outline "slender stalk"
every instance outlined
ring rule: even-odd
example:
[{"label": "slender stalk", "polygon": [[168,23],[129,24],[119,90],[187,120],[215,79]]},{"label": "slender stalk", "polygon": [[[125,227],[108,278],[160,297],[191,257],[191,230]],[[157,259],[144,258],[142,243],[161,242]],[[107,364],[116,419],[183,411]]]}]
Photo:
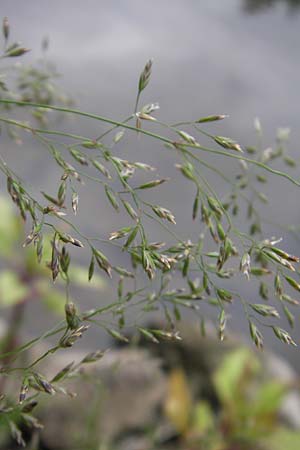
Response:
[{"label": "slender stalk", "polygon": [[[45,105],[31,102],[22,102],[14,100],[0,99],[0,104],[14,104],[20,106],[24,106],[35,107],[59,111],[73,114],[89,118],[119,126],[154,138],[168,144],[174,145],[174,141],[170,139],[155,133],[142,129],[137,128],[133,126],[101,116],[74,109],[49,105]],[[238,155],[224,151],[205,147],[199,144],[191,144],[181,142],[179,145],[184,148],[192,148],[213,154],[228,157],[233,159],[242,160],[262,168],[271,173],[284,178],[296,185],[300,187],[300,181],[298,181],[287,174],[278,170],[272,168],[263,163],[244,156]],[[63,133],[58,131],[54,131],[38,129],[29,126],[16,121],[10,121],[10,123],[37,133],[52,134],[65,135],[63,136],[73,137],[77,139],[86,139],[84,137],[67,133]],[[0,119],[0,120],[7,121],[10,119]]]}]

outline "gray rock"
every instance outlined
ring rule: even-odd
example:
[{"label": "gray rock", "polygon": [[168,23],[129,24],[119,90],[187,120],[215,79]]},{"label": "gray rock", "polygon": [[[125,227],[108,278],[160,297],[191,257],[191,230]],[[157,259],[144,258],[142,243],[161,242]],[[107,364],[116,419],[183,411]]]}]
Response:
[{"label": "gray rock", "polygon": [[[98,363],[91,365],[86,365],[86,369],[79,380],[74,380],[68,388],[78,393],[77,397],[73,399],[67,399],[63,396],[57,396],[41,405],[40,412],[41,419],[45,425],[41,438],[52,448],[73,449],[79,448],[80,442],[88,440],[87,417],[91,415],[94,437],[100,440],[109,441],[128,430],[141,429],[147,424],[154,423],[156,410],[162,402],[166,389],[166,378],[160,367],[159,360],[150,356],[148,352],[138,349],[125,348],[118,350],[110,350]],[[55,363],[62,368],[69,362],[60,357],[56,359]],[[68,359],[80,360],[83,355],[74,352],[68,355]]]}]

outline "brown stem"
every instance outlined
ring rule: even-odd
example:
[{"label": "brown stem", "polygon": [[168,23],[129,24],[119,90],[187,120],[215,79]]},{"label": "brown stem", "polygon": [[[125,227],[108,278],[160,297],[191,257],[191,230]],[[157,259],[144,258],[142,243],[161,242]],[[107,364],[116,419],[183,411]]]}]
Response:
[{"label": "brown stem", "polygon": [[[9,323],[9,328],[6,336],[3,340],[3,352],[6,353],[14,350],[18,344],[18,338],[19,330],[21,326],[23,320],[26,302],[25,299],[21,302],[20,302],[13,306],[11,316]],[[5,375],[0,378],[0,394],[4,394],[4,388],[7,378]],[[11,356],[8,356],[2,361],[5,366],[11,362]]]},{"label": "brown stem", "polygon": [[[3,342],[1,350],[5,353],[12,352],[18,346],[19,342],[19,332],[23,321],[26,304],[37,297],[38,293],[34,285],[34,277],[25,270],[27,269],[19,269],[19,277],[21,281],[31,288],[29,293],[19,302],[13,306],[7,332],[6,337],[3,338]],[[7,355],[7,357],[3,359],[3,366],[7,366],[13,362],[15,355]],[[2,376],[0,379],[0,394],[4,392],[4,387],[6,383],[7,376]]]}]

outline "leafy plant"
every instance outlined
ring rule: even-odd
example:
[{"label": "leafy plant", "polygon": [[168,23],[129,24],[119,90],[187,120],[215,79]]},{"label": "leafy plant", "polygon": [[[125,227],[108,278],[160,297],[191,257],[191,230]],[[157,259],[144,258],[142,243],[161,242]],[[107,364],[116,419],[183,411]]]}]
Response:
[{"label": "leafy plant", "polygon": [[[50,310],[64,317],[64,306],[66,294],[62,290],[65,284],[61,276],[58,284],[54,285],[49,278],[49,270],[47,266],[51,258],[51,247],[50,236],[44,236],[44,249],[40,264],[38,263],[33,247],[21,248],[25,238],[23,226],[21,221],[6,198],[0,196],[0,215],[3,218],[0,225],[0,254],[5,266],[0,272],[0,308],[12,307],[18,304],[37,299],[41,299]],[[70,282],[82,287],[87,287],[99,290],[104,288],[105,283],[102,277],[97,274],[89,284],[86,278],[86,270],[82,267],[74,264],[69,274]]]},{"label": "leafy plant", "polygon": [[265,450],[285,448],[289,450],[295,449],[299,442],[299,432],[291,429],[281,423],[279,412],[282,402],[287,393],[293,386],[274,379],[263,379],[261,363],[254,353],[246,348],[240,347],[230,352],[226,355],[213,375],[213,384],[216,391],[219,404],[217,408],[207,400],[191,401],[191,395],[187,377],[183,371],[172,371],[169,380],[169,392],[165,405],[165,412],[170,421],[183,438],[183,448],[195,449],[220,450],[242,449],[244,450],[256,448]]}]

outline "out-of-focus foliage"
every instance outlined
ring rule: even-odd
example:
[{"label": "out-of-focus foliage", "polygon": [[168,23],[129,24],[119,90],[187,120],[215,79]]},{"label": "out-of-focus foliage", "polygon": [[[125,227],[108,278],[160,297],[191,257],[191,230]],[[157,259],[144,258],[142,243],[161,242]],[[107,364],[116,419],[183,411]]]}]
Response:
[{"label": "out-of-focus foliage", "polygon": [[282,424],[279,414],[280,407],[285,396],[293,386],[274,379],[262,379],[262,367],[256,355],[248,349],[242,347],[234,350],[226,355],[213,375],[213,384],[217,395],[218,405],[211,403],[207,400],[197,400],[191,401],[191,396],[188,377],[182,371],[174,370],[169,376],[169,393],[165,402],[166,415],[184,441],[181,448],[197,450],[229,450],[236,449],[251,450],[255,449],[274,450],[293,450],[299,447],[300,432],[292,430]]},{"label": "out-of-focus foliage", "polygon": [[[63,291],[64,285],[64,281],[60,276],[57,283],[53,285],[51,277],[51,271],[48,266],[51,260],[51,237],[46,235],[43,242],[44,250],[41,263],[38,263],[33,246],[24,248],[22,245],[25,239],[23,226],[20,217],[16,213],[11,203],[4,197],[0,195],[0,255],[1,259],[0,274],[0,308],[12,307],[18,303],[23,303],[34,301],[42,301],[44,305],[57,314],[63,315],[65,306],[66,296]],[[69,273],[69,282],[76,286],[91,289],[103,290],[105,286],[103,278],[97,274],[89,283],[86,276],[86,270],[81,266],[73,264]]]}]

